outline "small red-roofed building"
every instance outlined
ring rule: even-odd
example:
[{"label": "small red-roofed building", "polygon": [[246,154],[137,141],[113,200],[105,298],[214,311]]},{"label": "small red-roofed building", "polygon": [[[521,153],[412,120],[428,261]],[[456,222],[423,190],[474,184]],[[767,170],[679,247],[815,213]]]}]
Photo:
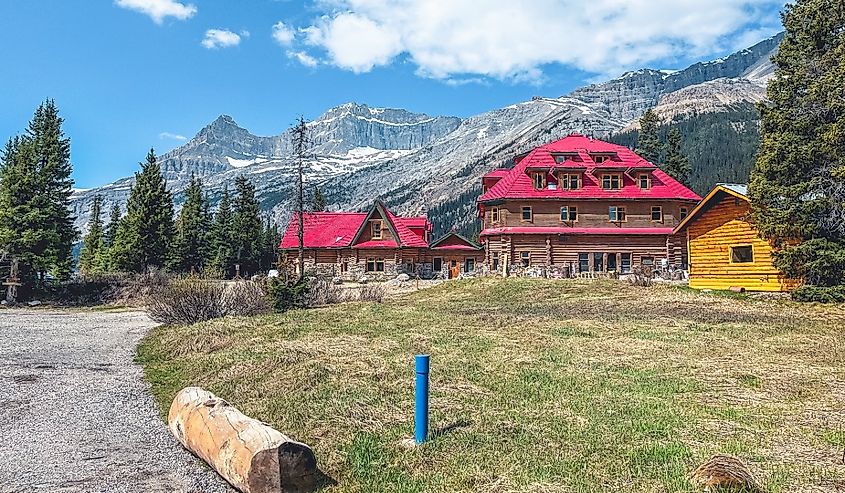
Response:
[{"label": "small red-roofed building", "polygon": [[508,273],[531,267],[538,267],[565,275],[585,273],[628,273],[637,265],[669,265],[683,268],[688,262],[684,235],[673,234],[673,229],[694,207],[701,197],[626,147],[577,134],[573,134],[554,142],[540,146],[515,158],[513,169],[496,169],[482,178],[482,193],[477,202],[482,224],[481,238],[486,254],[486,263],[490,270]]},{"label": "small red-roofed building", "polygon": [[[326,276],[339,277],[345,280],[358,280],[364,277],[374,280],[390,279],[401,273],[426,277],[439,273],[443,277],[455,277],[463,273],[472,272],[483,263],[484,253],[481,247],[455,233],[449,234],[430,245],[432,225],[426,217],[402,217],[394,215],[381,201],[376,201],[368,213],[332,212],[320,212],[306,213],[303,217],[303,242],[305,254],[306,273]],[[291,219],[280,244],[281,260],[291,267],[297,266],[299,217],[295,215]]]}]

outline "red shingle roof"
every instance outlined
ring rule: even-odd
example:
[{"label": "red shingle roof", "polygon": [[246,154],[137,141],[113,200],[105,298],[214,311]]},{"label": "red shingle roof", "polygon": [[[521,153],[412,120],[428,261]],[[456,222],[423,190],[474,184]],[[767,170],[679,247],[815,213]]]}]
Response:
[{"label": "red shingle roof", "polygon": [[[305,213],[304,218],[304,246],[309,249],[320,248],[397,248],[397,246],[426,248],[428,244],[424,239],[410,229],[410,227],[431,230],[431,225],[425,217],[413,217],[407,218],[396,216],[382,204],[378,203],[372,208],[376,209],[380,206],[385,213],[383,219],[388,222],[397,235],[400,245],[395,240],[371,240],[352,244],[367,218],[373,211],[368,213],[328,212]],[[298,215],[294,214],[286,229],[279,247],[281,249],[298,249]]]},{"label": "red shingle roof", "polygon": [[[696,201],[701,200],[698,195],[626,147],[590,138],[576,133],[560,140],[535,148],[515,165],[509,172],[479,198],[479,202],[484,202],[503,199],[635,199],[639,198],[662,199],[674,199]],[[583,187],[577,190],[549,189],[535,190],[531,177],[525,170],[532,169],[548,169],[554,171],[571,168],[583,170]],[[608,170],[627,170],[632,168],[652,171],[652,187],[646,190],[640,189],[633,177],[623,173],[623,186],[621,190],[606,190],[601,188],[600,179],[595,171]],[[601,163],[595,163],[590,154],[613,153],[613,157]],[[560,153],[577,153],[577,158],[568,157],[563,163],[556,163],[554,155]]]}]

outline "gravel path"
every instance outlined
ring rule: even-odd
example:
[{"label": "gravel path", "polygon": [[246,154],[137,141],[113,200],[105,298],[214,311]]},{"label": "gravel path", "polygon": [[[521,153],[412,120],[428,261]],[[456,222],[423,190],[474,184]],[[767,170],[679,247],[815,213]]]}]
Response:
[{"label": "gravel path", "polygon": [[0,492],[224,492],[233,491],[199,460],[181,448],[161,420],[139,366],[133,362],[136,343],[153,324],[144,314],[135,312],[84,312],[29,310],[0,310]]}]

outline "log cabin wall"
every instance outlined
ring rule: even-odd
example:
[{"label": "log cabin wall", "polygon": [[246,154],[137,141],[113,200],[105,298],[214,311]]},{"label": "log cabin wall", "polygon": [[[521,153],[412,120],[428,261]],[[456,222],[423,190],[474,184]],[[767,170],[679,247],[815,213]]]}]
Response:
[{"label": "log cabin wall", "polygon": [[[773,248],[766,240],[762,239],[750,223],[750,205],[747,201],[721,192],[712,206],[692,218],[686,226],[690,256],[690,287],[701,289],[728,289],[732,287],[742,287],[748,290],[759,291],[787,291],[797,286],[799,282],[784,277],[773,264]],[[740,262],[736,260],[749,260],[733,257],[732,248],[750,247],[753,260]]]},{"label": "log cabin wall", "polygon": [[[594,200],[578,200],[564,201],[510,200],[500,205],[487,207],[484,216],[484,228],[532,226],[546,226],[609,227],[616,225],[623,227],[675,227],[680,221],[682,207],[688,212],[694,207],[695,202],[662,200],[649,201],[622,199],[616,201]],[[622,222],[611,222],[608,215],[610,206],[625,206],[626,220]],[[577,221],[560,221],[560,209],[564,206],[577,206]],[[653,222],[651,215],[653,205],[662,208],[662,220]],[[533,219],[529,221],[522,221],[522,210],[523,206],[531,206]],[[493,222],[493,208],[498,208],[499,221]]]}]

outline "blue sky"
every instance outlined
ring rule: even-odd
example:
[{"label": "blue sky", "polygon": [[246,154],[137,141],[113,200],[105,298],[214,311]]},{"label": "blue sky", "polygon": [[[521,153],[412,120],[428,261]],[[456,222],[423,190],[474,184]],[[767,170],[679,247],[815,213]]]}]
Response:
[{"label": "blue sky", "polygon": [[74,175],[78,187],[96,187],[132,173],[151,145],[160,153],[177,146],[222,113],[232,115],[240,125],[259,135],[276,135],[291,125],[298,114],[313,119],[329,108],[348,101],[463,117],[528,99],[535,95],[560,96],[585,83],[609,78],[638,67],[681,68],[700,60],[712,59],[750,45],[779,31],[780,0],[592,0],[588,2],[573,0],[318,0],[302,2],[273,0],[0,0],[0,48],[4,67],[0,73],[0,137],[4,140],[22,131],[40,100],[55,98],[66,121],[65,132],[71,137]]}]

